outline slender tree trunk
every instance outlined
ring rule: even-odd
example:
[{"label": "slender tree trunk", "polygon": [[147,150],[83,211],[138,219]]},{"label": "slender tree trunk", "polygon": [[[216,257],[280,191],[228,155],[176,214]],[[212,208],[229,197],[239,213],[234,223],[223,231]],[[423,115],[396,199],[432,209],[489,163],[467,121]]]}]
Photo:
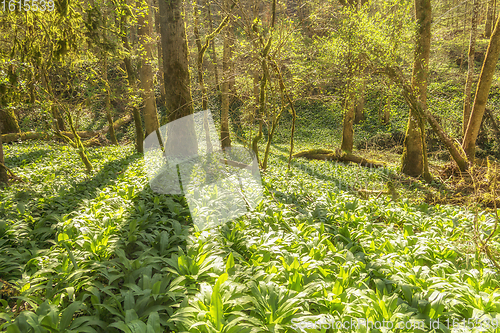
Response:
[{"label": "slender tree trunk", "polygon": [[390,93],[385,104],[383,108],[382,120],[382,124],[386,125],[389,123],[390,119],[391,110],[392,104],[392,100],[393,96],[392,93]]},{"label": "slender tree trunk", "polygon": [[[222,148],[231,147],[231,142],[229,130],[229,106],[230,102],[229,89],[229,82],[231,54],[231,50],[229,41],[230,35],[230,29],[226,29],[224,33],[223,56],[222,62],[223,70],[223,80],[221,86],[221,96],[222,100],[221,111],[221,142]],[[228,13],[229,7],[229,0],[224,0],[224,11]]]},{"label": "slender tree trunk", "polygon": [[[415,17],[418,23],[418,28],[412,77],[412,89],[418,93],[418,100],[424,110],[427,108],[426,101],[428,70],[428,65],[430,57],[431,23],[431,5],[430,0],[415,0]],[[420,116],[410,109],[409,120],[404,145],[402,159],[402,172],[413,177],[424,176],[425,179],[429,179],[428,166],[423,163],[427,160],[423,142],[425,139],[424,122],[418,119]]]},{"label": "slender tree trunk", "polygon": [[199,19],[198,0],[193,0],[193,29],[198,53],[197,56],[197,63],[196,61],[197,66],[198,82],[202,95],[202,110],[208,110],[208,99],[204,79],[203,71],[204,53],[200,35],[199,28]]},{"label": "slender tree trunk", "polygon": [[464,95],[464,100],[463,123],[462,133],[464,136],[468,125],[471,109],[471,94],[472,84],[474,77],[474,61],[475,49],[477,30],[477,22],[479,10],[479,0],[473,0],[473,11],[471,21],[471,27],[469,44],[468,61],[468,68],[467,77]]},{"label": "slender tree trunk", "polygon": [[118,143],[115,132],[113,126],[113,119],[111,111],[110,92],[111,89],[108,81],[107,70],[108,72],[107,61],[107,52],[103,51],[103,56],[102,80],[105,82],[106,89],[105,102],[105,109],[107,121],[108,121],[110,138],[113,145],[118,145]]},{"label": "slender tree trunk", "polygon": [[[137,86],[136,77],[132,63],[130,55],[131,50],[128,39],[128,33],[126,27],[126,17],[124,14],[121,18],[121,36],[123,44],[125,49],[128,53],[123,60],[127,74],[127,78],[133,95],[137,93]],[[136,146],[137,152],[144,154],[144,149],[143,145],[144,135],[142,127],[142,121],[139,109],[136,105],[132,105],[132,111],[135,125],[136,133]]]},{"label": "slender tree trunk", "polygon": [[[218,66],[217,56],[215,48],[215,39],[210,42],[211,53],[212,63],[213,65],[215,82],[217,91],[220,91],[219,77]],[[206,1],[209,28],[212,30],[213,28],[213,23],[211,11],[211,4],[209,0]]]},{"label": "slender tree trunk", "polygon": [[[160,0],[160,25],[165,87],[169,87],[166,91],[166,95],[165,104],[169,121],[173,121],[180,118],[193,114],[193,105],[191,93],[191,87],[188,64],[188,48],[185,27],[182,10],[182,0]],[[174,141],[167,139],[165,150],[174,155],[192,155],[197,154],[198,148],[196,135],[194,125],[194,121],[183,128],[174,133],[176,140]],[[174,145],[176,141],[183,142],[182,148]]]},{"label": "slender tree trunk", "polygon": [[[259,121],[259,130],[257,136],[254,137],[252,141],[252,149],[256,156],[257,160],[260,166],[260,160],[258,152],[258,143],[261,139],[263,135],[263,118],[266,113],[266,89],[267,83],[269,79],[269,73],[267,59],[272,42],[273,36],[273,32],[275,25],[276,1],[277,0],[273,0],[271,13],[272,15],[269,36],[261,52],[261,58],[262,76],[260,84],[260,92],[258,117]],[[264,41],[263,35],[262,37],[263,32],[259,30],[258,34],[262,42]]]},{"label": "slender tree trunk", "polygon": [[[105,103],[105,107],[106,117],[108,122],[109,128],[109,133],[112,145],[118,145],[118,140],[117,140],[113,125],[113,119],[111,111],[111,103],[110,99],[111,93],[111,88],[109,84],[108,78],[107,51],[102,50],[102,57],[103,61],[102,66],[102,79],[104,82],[106,88]],[[103,24],[105,28],[107,24],[107,12],[103,16]],[[106,39],[106,28],[103,31],[103,38]]]},{"label": "slender tree trunk", "polygon": [[7,171],[3,166],[5,165],[3,149],[2,134],[2,123],[0,123],[0,188],[8,184],[8,176]]},{"label": "slender tree trunk", "polygon": [[348,83],[347,94],[344,105],[345,115],[344,113],[343,128],[342,137],[341,150],[346,152],[351,153],[353,149],[353,121],[354,123],[356,105],[355,100],[356,96],[355,91],[355,83]]},{"label": "slender tree trunk", "polygon": [[362,78],[360,83],[359,90],[356,94],[356,98],[355,113],[354,124],[358,124],[362,121],[365,120],[364,108],[365,104],[365,98],[366,82],[366,78]]},{"label": "slender tree trunk", "polygon": [[[159,7],[155,11],[155,29],[157,41],[156,39],[157,52],[158,72],[158,78],[157,80],[160,87],[160,95],[161,103],[165,103],[165,92],[164,79],[163,77],[164,73],[163,68],[162,51],[161,47],[160,28],[160,18]],[[158,5],[158,1],[162,0],[155,0]]]},{"label": "slender tree trunk", "polygon": [[487,5],[487,10],[485,26],[484,35],[486,38],[490,38],[492,33],[494,21],[494,9],[495,1],[493,0],[488,0]]},{"label": "slender tree trunk", "polygon": [[492,34],[490,40],[481,72],[478,83],[474,102],[467,129],[463,141],[462,146],[466,153],[470,163],[474,163],[476,142],[486,105],[495,69],[500,53],[500,28],[499,30],[500,15]]},{"label": "slender tree trunk", "polygon": [[447,149],[461,171],[465,171],[467,168],[467,162],[465,153],[459,145],[455,143],[453,139],[448,136],[434,116],[425,108],[424,108],[422,103],[418,98],[418,91],[415,90],[414,87],[409,85],[403,77],[402,73],[390,68],[386,68],[386,72],[395,83],[403,88],[403,96],[405,100],[410,108],[418,118],[416,119],[426,119],[433,130],[438,136]]},{"label": "slender tree trunk", "polygon": [[51,112],[53,117],[55,121],[55,125],[59,131],[66,131],[66,129],[64,121],[57,106],[54,102],[55,97],[52,88],[52,86],[49,80],[46,70],[42,67],[41,73],[42,83],[49,95],[53,102],[51,105]]},{"label": "slender tree trunk", "polygon": [[153,45],[152,24],[151,26],[152,19],[150,9],[150,0],[138,1],[138,7],[142,7],[142,12],[138,14],[138,28],[139,42],[142,47],[141,62],[140,75],[143,104],[143,113],[146,133],[145,134],[146,138],[151,133],[156,131],[159,127],[159,123],[156,108],[156,102],[154,94],[154,88],[152,64],[151,63],[153,59]]}]

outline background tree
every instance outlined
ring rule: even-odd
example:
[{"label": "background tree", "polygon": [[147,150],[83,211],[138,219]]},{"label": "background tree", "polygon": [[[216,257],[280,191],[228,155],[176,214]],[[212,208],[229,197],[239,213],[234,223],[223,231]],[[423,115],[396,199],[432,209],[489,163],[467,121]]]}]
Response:
[{"label": "background tree", "polygon": [[[428,106],[426,105],[427,97],[427,88],[428,70],[430,55],[431,29],[432,12],[430,0],[415,0],[415,18],[418,23],[418,30],[415,45],[415,52],[412,77],[412,85],[414,90],[418,95],[418,100],[424,109]],[[404,148],[402,158],[402,172],[408,175],[416,177],[421,175],[428,179],[430,176],[427,163],[427,152],[425,148],[425,122],[415,112],[410,109],[409,119],[404,144]]]},{"label": "background tree", "polygon": [[137,1],[138,15],[138,31],[140,47],[141,51],[139,55],[141,60],[140,73],[140,79],[143,107],[142,106],[145,126],[145,135],[146,137],[151,133],[155,131],[159,128],[159,124],[156,107],[156,101],[154,93],[154,85],[153,68],[152,64],[153,60],[153,47],[154,41],[152,33],[152,17],[150,7],[150,0]]},{"label": "background tree", "polygon": [[492,34],[489,43],[482,69],[480,75],[475,96],[473,107],[470,117],[469,123],[462,143],[463,148],[470,162],[473,163],[475,158],[476,144],[477,138],[484,114],[487,101],[497,62],[500,55],[500,27],[499,29],[500,15]]},{"label": "background tree", "polygon": [[[182,9],[182,0],[170,0],[172,1],[159,0],[160,16],[160,23],[164,76],[164,84],[166,88],[166,96],[165,103],[168,121],[173,121],[188,115],[193,114],[193,103],[191,93],[191,87],[188,63],[188,47]],[[178,151],[179,148],[169,143],[172,141],[167,139],[166,145],[166,149],[175,155],[192,154],[197,154],[197,144],[194,123],[176,134],[178,139],[185,143],[182,151]]]},{"label": "background tree", "polygon": [[7,170],[5,166],[2,137],[2,128],[3,126],[1,122],[0,124],[0,188],[8,184],[8,177]]},{"label": "background tree", "polygon": [[463,113],[462,132],[464,136],[465,134],[469,120],[470,116],[471,100],[471,93],[472,85],[474,77],[474,62],[476,41],[477,29],[477,24],[479,12],[479,0],[474,0],[472,6],[471,26],[470,33],[469,45],[468,58],[468,65],[467,76],[464,95],[464,108]]}]

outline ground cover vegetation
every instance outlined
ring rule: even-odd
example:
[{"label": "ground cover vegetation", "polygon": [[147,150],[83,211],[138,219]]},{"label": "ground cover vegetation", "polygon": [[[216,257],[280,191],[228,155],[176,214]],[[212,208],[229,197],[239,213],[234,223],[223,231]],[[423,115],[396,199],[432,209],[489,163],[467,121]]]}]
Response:
[{"label": "ground cover vegetation", "polygon": [[[500,21],[496,1],[415,0],[235,1],[93,1],[5,1],[0,18],[0,291],[0,331],[10,332],[500,332],[500,153],[498,61],[500,53]],[[163,150],[176,149],[163,140],[159,126],[209,108],[213,114],[222,147],[244,147],[256,155],[265,194],[255,208],[237,219],[201,230],[194,223],[185,195],[155,194],[149,184],[144,159],[144,137],[157,136]],[[194,127],[179,134],[187,148],[193,147]]]}]

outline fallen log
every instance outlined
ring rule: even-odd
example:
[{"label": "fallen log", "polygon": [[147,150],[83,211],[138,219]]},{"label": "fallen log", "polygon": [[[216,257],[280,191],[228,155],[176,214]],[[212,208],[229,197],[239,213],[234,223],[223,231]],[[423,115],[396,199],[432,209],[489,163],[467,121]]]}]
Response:
[{"label": "fallen log", "polygon": [[366,159],[348,152],[342,151],[340,149],[336,150],[317,149],[308,150],[299,152],[293,155],[294,158],[303,157],[309,159],[323,160],[345,162],[350,162],[355,163],[362,166],[370,168],[376,168],[385,167],[384,163],[378,161]]},{"label": "fallen log", "polygon": [[[56,137],[53,133],[43,132],[24,132],[22,133],[16,133],[2,134],[2,139],[3,143],[6,143],[20,140],[24,141],[31,140],[51,140]],[[97,131],[79,131],[77,132],[80,138],[93,138],[99,135],[105,134],[109,131],[109,127],[107,126],[102,129]],[[124,125],[128,123],[133,119],[131,115],[127,115],[113,122],[113,127],[115,130]],[[64,131],[60,133],[72,139],[74,139],[73,133]]]}]

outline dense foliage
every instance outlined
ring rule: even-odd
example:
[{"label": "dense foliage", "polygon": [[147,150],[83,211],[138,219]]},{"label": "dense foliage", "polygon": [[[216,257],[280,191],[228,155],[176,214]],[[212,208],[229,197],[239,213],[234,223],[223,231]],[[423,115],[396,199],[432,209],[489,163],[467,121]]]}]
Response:
[{"label": "dense foliage", "polygon": [[[176,332],[299,331],[299,327],[310,327],[322,317],[337,322],[360,318],[374,321],[412,322],[400,332],[430,332],[428,327],[417,323],[440,319],[439,332],[448,332],[446,324],[477,326],[500,321],[500,279],[491,263],[476,251],[472,239],[474,214],[458,207],[427,204],[407,199],[393,201],[384,197],[360,200],[353,189],[362,187],[376,189],[383,187],[393,170],[369,170],[330,162],[295,161],[291,173],[287,173],[283,155],[272,155],[272,169],[264,176],[265,198],[254,212],[217,228],[200,232],[194,229],[183,197],[154,194],[150,189],[142,167],[143,159],[128,146],[91,149],[88,153],[97,170],[89,176],[80,171],[72,150],[64,146],[48,144],[6,146],[7,163],[29,183],[17,183],[1,193],[1,234],[0,259],[2,328],[8,332],[161,332],[167,328]],[[477,217],[485,234],[494,226],[495,218],[487,212],[478,212]],[[493,241],[496,251],[500,250],[498,232]],[[497,331],[491,326],[485,331]],[[355,332],[366,332],[361,327]]]}]

